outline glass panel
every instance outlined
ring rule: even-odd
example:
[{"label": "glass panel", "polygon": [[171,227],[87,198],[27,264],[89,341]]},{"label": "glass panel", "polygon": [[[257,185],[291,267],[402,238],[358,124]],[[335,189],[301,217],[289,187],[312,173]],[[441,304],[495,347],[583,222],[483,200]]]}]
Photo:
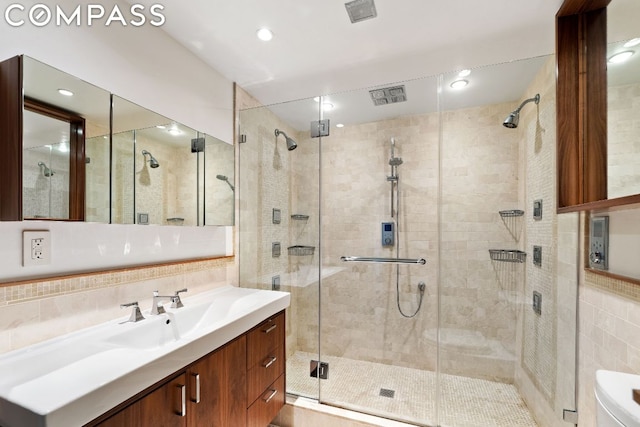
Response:
[{"label": "glass panel", "polygon": [[70,127],[69,123],[40,114],[24,110],[23,164],[23,218],[46,218],[69,219],[69,141]]},{"label": "glass panel", "polygon": [[[331,121],[331,135],[322,139],[322,252],[321,359],[329,364],[329,379],[321,382],[321,402],[417,424],[436,425],[437,310],[438,138],[437,78],[429,78],[330,96],[323,99],[335,107],[323,115]],[[342,256],[385,258],[427,259],[426,264],[397,265],[392,263],[342,262]]]},{"label": "glass panel", "polygon": [[[279,280],[280,289],[291,293],[291,304],[287,312],[287,392],[318,399],[318,379],[310,376],[310,364],[318,359],[319,291],[318,267],[319,263],[319,239],[318,180],[319,140],[309,138],[309,123],[318,118],[318,103],[310,99],[272,106],[248,109],[240,111],[240,134],[246,135],[246,142],[239,145],[240,184],[239,242],[240,286],[264,289],[274,289],[273,283]],[[286,147],[297,143],[295,150],[289,151]],[[279,256],[273,245],[279,244]],[[284,133],[276,136],[276,129]]]},{"label": "glass panel", "polygon": [[[575,269],[560,270],[559,220],[556,214],[555,133],[555,66],[553,57],[542,57],[472,70],[466,88],[456,90],[451,83],[462,78],[458,74],[443,75],[442,94],[440,273],[440,319],[439,342],[440,377],[439,420],[442,425],[461,426],[537,426],[535,419],[545,420],[544,426],[563,425],[562,410],[576,408],[572,398],[575,381],[575,284],[560,279],[559,273],[575,274]],[[538,203],[542,205],[540,217],[536,216]],[[536,247],[540,248],[541,257],[538,261]]]}]

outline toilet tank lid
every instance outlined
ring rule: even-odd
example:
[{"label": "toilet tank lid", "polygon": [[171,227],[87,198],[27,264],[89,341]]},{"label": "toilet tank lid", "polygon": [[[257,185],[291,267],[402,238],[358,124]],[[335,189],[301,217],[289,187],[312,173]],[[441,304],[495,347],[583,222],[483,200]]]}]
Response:
[{"label": "toilet tank lid", "polygon": [[640,427],[640,405],[633,400],[633,389],[640,389],[640,375],[635,375],[626,373],[603,370],[596,370],[596,388],[595,392],[604,407],[624,425],[628,427]]}]

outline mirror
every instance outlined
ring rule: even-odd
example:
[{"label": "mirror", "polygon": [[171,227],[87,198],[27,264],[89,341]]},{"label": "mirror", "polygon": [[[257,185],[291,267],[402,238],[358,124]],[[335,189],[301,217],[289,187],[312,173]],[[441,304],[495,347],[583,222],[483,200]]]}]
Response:
[{"label": "mirror", "polygon": [[146,109],[117,96],[113,96],[113,151],[112,222],[124,224],[145,224],[185,226],[210,225],[232,225],[234,218],[234,151],[231,145]]},{"label": "mirror", "polygon": [[[85,193],[85,168],[76,166],[85,162],[85,139],[92,140],[108,134],[110,94],[106,91],[24,55],[23,63],[24,110],[23,114],[22,173],[23,219],[41,219],[39,218],[85,220],[85,207],[85,194],[90,193],[92,197],[97,197],[98,188],[92,185],[96,179],[87,179],[87,187],[92,188]],[[108,218],[95,218],[88,214],[87,220],[107,222]],[[102,138],[102,147],[108,147],[108,141]]]},{"label": "mirror", "polygon": [[607,94],[608,98],[607,113],[608,121],[607,150],[608,199],[623,197],[640,193],[640,30],[636,24],[640,16],[640,2],[624,0],[613,0],[607,10],[608,31],[607,38]]},{"label": "mirror", "polygon": [[0,190],[0,219],[13,221],[27,219],[75,220],[105,223],[175,225],[233,225],[235,202],[233,145],[185,126],[29,57],[19,56],[0,62],[0,97],[7,108],[1,119],[0,134],[8,143],[0,147],[3,186]]},{"label": "mirror", "polygon": [[235,204],[235,166],[234,162],[235,154],[233,145],[208,135],[204,135],[205,142],[204,175],[204,180],[206,187],[202,189],[204,204],[204,225],[225,225],[234,224]]}]

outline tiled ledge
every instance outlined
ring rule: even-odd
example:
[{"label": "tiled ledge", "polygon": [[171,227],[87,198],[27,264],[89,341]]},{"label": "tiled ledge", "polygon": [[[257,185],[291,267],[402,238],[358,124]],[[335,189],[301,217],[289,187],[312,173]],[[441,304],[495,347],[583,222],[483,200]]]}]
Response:
[{"label": "tiled ledge", "polygon": [[147,266],[132,267],[108,271],[83,273],[47,279],[38,279],[0,284],[0,307],[12,304],[38,299],[122,285],[129,283],[155,279],[232,266],[234,261],[233,257],[219,258],[169,263]]},{"label": "tiled ledge", "polygon": [[608,291],[612,293],[632,299],[635,301],[640,302],[640,286],[635,279],[624,280],[621,278],[612,277],[612,275],[607,275],[585,269],[585,283],[590,286],[600,289]]}]

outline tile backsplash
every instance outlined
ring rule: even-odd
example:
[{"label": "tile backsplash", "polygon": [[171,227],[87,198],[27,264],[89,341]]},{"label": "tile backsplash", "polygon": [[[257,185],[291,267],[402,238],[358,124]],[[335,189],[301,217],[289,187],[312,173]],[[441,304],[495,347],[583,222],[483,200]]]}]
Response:
[{"label": "tile backsplash", "polygon": [[138,300],[142,310],[150,307],[153,289],[162,293],[173,292],[184,287],[189,289],[187,296],[232,283],[235,270],[233,257],[228,257],[144,267],[139,267],[45,279],[7,283],[0,288],[0,354],[120,317],[125,317],[129,314],[120,309],[120,304]]}]

